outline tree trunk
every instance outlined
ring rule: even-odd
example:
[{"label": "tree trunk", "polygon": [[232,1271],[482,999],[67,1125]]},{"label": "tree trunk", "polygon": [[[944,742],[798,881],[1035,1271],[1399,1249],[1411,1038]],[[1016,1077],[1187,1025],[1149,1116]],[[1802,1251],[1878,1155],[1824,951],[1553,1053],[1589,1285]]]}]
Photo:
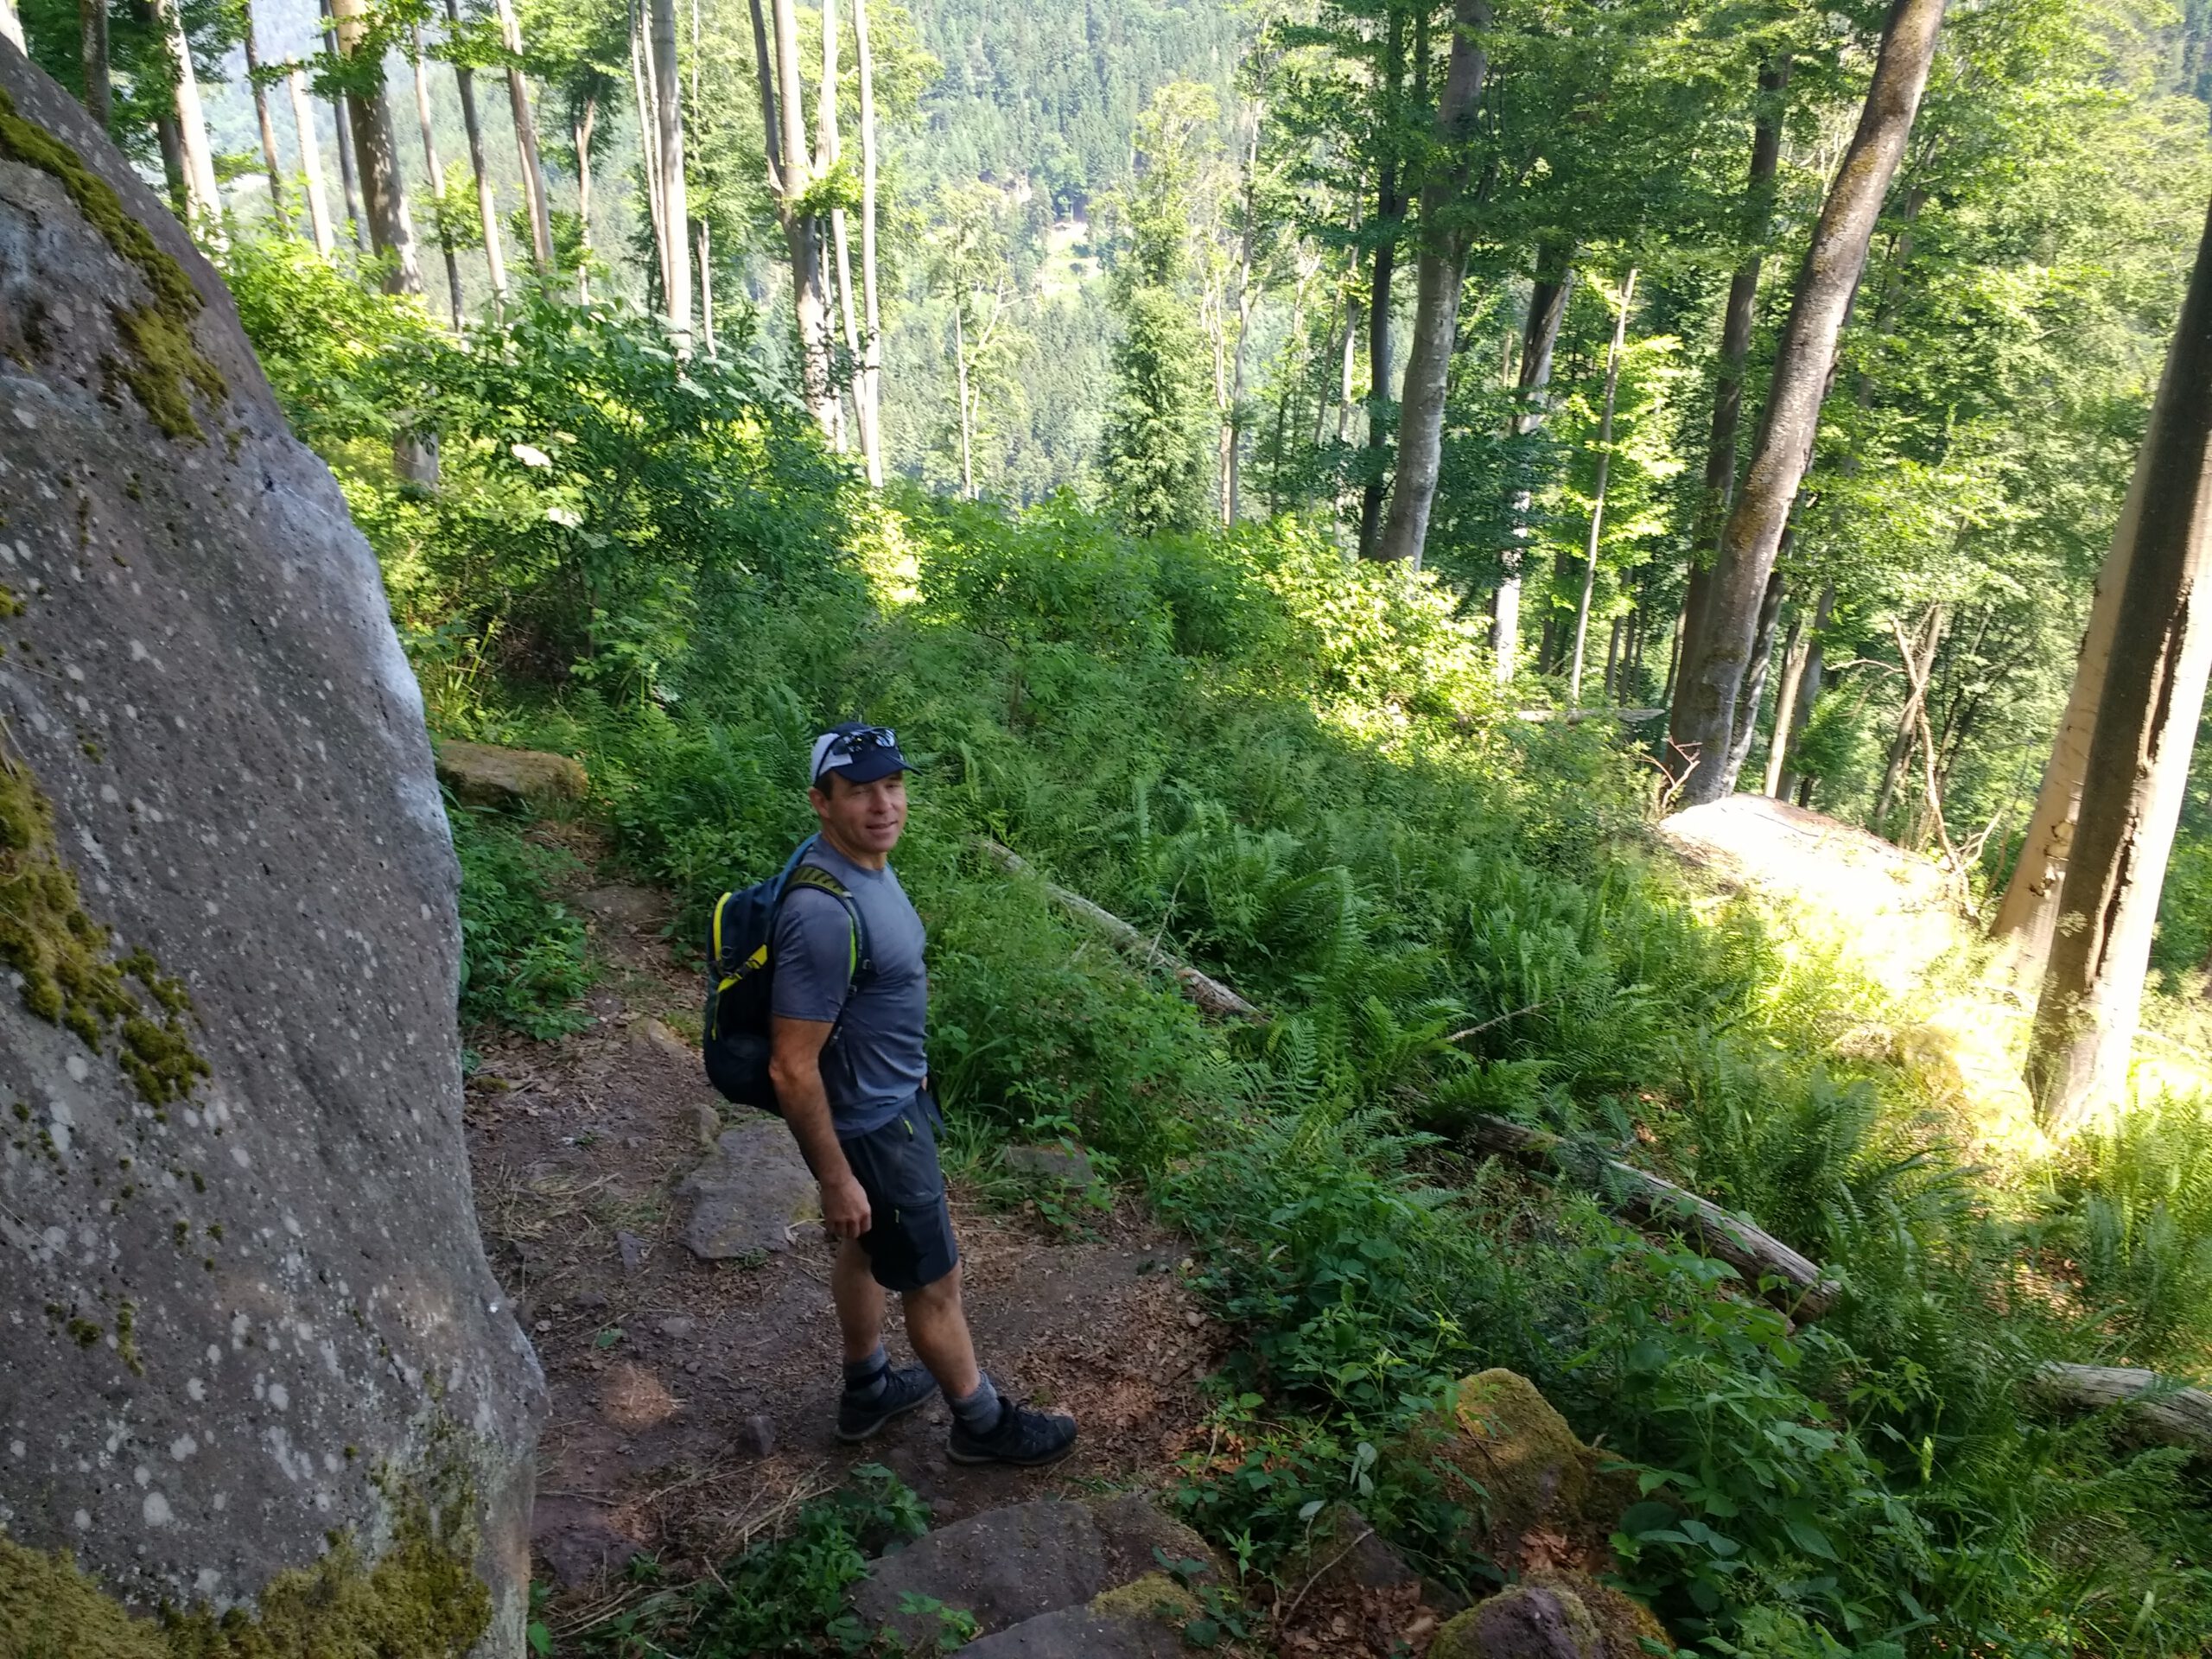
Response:
[{"label": "tree trunk", "polygon": [[[1770,571],[1761,598],[1746,671],[1738,690],[1738,701],[1733,723],[1728,764],[1731,776],[1738,776],[1756,734],[1758,715],[1772,658],[1775,635],[1787,584],[1778,561],[1777,568]],[[1781,548],[1785,551],[1794,533],[1794,527],[1785,528]]]},{"label": "tree trunk", "polygon": [[1733,790],[1734,724],[1761,596],[1812,448],[1840,328],[1864,264],[1880,208],[1915,118],[1942,19],[1946,0],[1892,0],[1878,58],[1859,125],[1815,227],[1775,361],[1767,403],[1749,469],[1724,529],[1698,639],[1688,643],[1671,715],[1670,751],[1686,805],[1716,800]]},{"label": "tree trunk", "polygon": [[524,43],[512,0],[496,0],[497,15],[509,60],[506,70],[512,111],[520,154],[523,186],[531,227],[533,259],[541,276],[550,276],[555,265],[546,184],[542,168],[535,121],[522,66]]},{"label": "tree trunk", "polygon": [[709,358],[714,359],[719,358],[712,275],[710,226],[709,220],[702,217],[696,221],[696,234],[701,329]]},{"label": "tree trunk", "polygon": [[1242,431],[1241,423],[1244,393],[1247,339],[1254,305],[1252,270],[1258,229],[1257,164],[1260,133],[1265,119],[1264,106],[1254,108],[1243,168],[1244,213],[1239,240],[1236,295],[1236,334],[1219,440],[1217,488],[1224,525],[1233,525],[1240,516]]},{"label": "tree trunk", "polygon": [[[1609,477],[1619,365],[1624,348],[1625,327],[1638,273],[1632,267],[1626,276],[1609,351],[1598,446],[1598,461],[1592,506],[1588,531],[1585,569],[1574,630],[1569,678],[1569,708],[1579,708],[1589,620],[1599,563],[1603,517]],[[1610,690],[1611,666],[1609,657],[1606,688]]]},{"label": "tree trunk", "polygon": [[197,236],[219,245],[222,238],[221,200],[205,115],[178,0],[154,0],[176,78],[173,92],[176,123],[181,143],[187,219]]},{"label": "tree trunk", "polygon": [[652,41],[657,124],[656,155],[662,175],[661,191],[666,232],[664,292],[667,304],[671,342],[680,358],[692,351],[694,309],[690,276],[688,201],[680,62],[678,54],[675,0],[652,0]]},{"label": "tree trunk", "polygon": [[[1383,413],[1389,395],[1391,344],[1391,303],[1395,258],[1407,202],[1401,186],[1395,138],[1391,138],[1379,172],[1377,193],[1377,238],[1369,306],[1370,406],[1366,463],[1368,476],[1363,484],[1357,546],[1362,557],[1374,556],[1380,526],[1385,483],[1383,461],[1389,446],[1390,423]],[[1390,6],[1384,61],[1387,105],[1396,105],[1404,73],[1403,16],[1399,8]]]},{"label": "tree trunk", "polygon": [[969,382],[964,324],[964,299],[956,295],[953,310],[957,397],[958,400],[958,430],[963,499],[971,500],[976,499],[972,464]]},{"label": "tree trunk", "polygon": [[1903,667],[1908,688],[1901,705],[1897,724],[1878,791],[1869,827],[1879,835],[1895,801],[1917,739],[1917,724],[1923,696],[1918,688],[1925,684],[1941,643],[1945,620],[1943,606],[1932,605],[1923,617],[1919,637]]},{"label": "tree trunk", "polygon": [[1805,617],[1801,605],[1793,616],[1783,650],[1783,669],[1771,726],[1764,791],[1770,798],[1779,798],[1793,721],[1806,665]]},{"label": "tree trunk", "polygon": [[792,264],[794,311],[800,348],[803,397],[825,435],[835,437],[841,413],[830,372],[830,325],[823,283],[819,219],[801,209],[800,204],[814,181],[806,143],[796,10],[792,0],[772,0],[775,60],[779,86],[780,182],[779,207]]},{"label": "tree trunk", "polygon": [[[1540,248],[1522,335],[1516,390],[1516,408],[1510,426],[1514,436],[1534,434],[1543,424],[1554,347],[1573,289],[1572,250]],[[1523,488],[1514,493],[1510,506],[1515,518],[1514,543],[1502,555],[1503,576],[1493,595],[1491,639],[1496,677],[1501,683],[1510,680],[1516,668],[1519,652],[1519,615],[1530,493]],[[1546,275],[1556,268],[1557,278]]]},{"label": "tree trunk", "polygon": [[[830,211],[830,251],[836,274],[837,308],[847,353],[848,394],[852,403],[854,429],[867,468],[871,439],[859,368],[861,346],[846,212],[840,207]],[[836,168],[842,158],[836,99],[838,71],[836,0],[823,0],[823,89],[817,106],[817,152],[824,175]]]},{"label": "tree trunk", "polygon": [[[357,252],[371,252],[365,211],[359,191],[357,162],[348,116],[343,99],[329,99],[334,122],[334,140],[340,162],[340,181],[352,238]],[[325,51],[334,59],[340,54],[330,0],[320,0],[320,15],[323,23],[322,35]]]},{"label": "tree trunk", "polygon": [[[2091,736],[2120,617],[2120,607],[2139,536],[2150,474],[2138,464],[2110,549],[2099,573],[2067,704],[2041,780],[2027,831],[1993,927],[2001,963],[2024,988],[2034,984],[2050,952],[2089,760]],[[2163,379],[2154,401],[2153,423],[2175,390]]]},{"label": "tree trunk", "polygon": [[[486,162],[485,146],[471,68],[456,64],[455,74],[493,290],[496,300],[504,300],[506,291],[506,277],[494,195]],[[461,24],[458,0],[444,0],[450,41],[458,35]]]},{"label": "tree trunk", "polygon": [[[242,7],[243,46],[250,90],[254,104],[260,142],[270,192],[271,215],[281,230],[289,235],[291,226],[283,177],[265,83],[262,79],[255,21],[250,3]],[[86,67],[88,86],[92,72],[89,59]]]},{"label": "tree trunk", "polygon": [[2212,560],[2212,216],[2209,216],[2157,404],[2137,467],[2145,479],[2084,775],[2079,821],[2057,908],[2064,924],[2055,930],[2031,1039],[2028,1080],[2047,1126],[2069,1129],[2101,1103],[2123,1095],[2152,931],[2212,660],[2212,605],[2202,592]]},{"label": "tree trunk", "polygon": [[83,66],[86,107],[97,124],[105,131],[111,119],[112,97],[107,0],[79,0],[80,30],[80,54]]},{"label": "tree trunk", "polygon": [[289,72],[287,78],[300,151],[311,233],[317,254],[327,261],[334,252],[334,242],[314,113],[303,72],[296,67]]},{"label": "tree trunk", "polygon": [[1622,653],[1625,619],[1617,614],[1611,619],[1605,663],[1601,687],[1602,696],[1608,705],[1617,705],[1624,699],[1616,694],[1616,677],[1624,668]]},{"label": "tree trunk", "polygon": [[[430,188],[435,197],[443,195],[443,172],[435,142],[428,73],[428,60],[419,24],[410,26],[414,49],[413,76],[421,142]],[[457,330],[462,326],[465,312],[465,303],[457,254],[442,235],[439,239],[447,276],[453,324]]]},{"label": "tree trunk", "polygon": [[884,481],[881,429],[881,332],[877,277],[877,203],[879,158],[876,142],[872,56],[866,0],[853,0],[857,73],[858,114],[861,149],[861,284],[865,328],[861,373],[866,413],[863,418],[864,453],[870,484],[880,488]]},{"label": "tree trunk", "polygon": [[1478,36],[1491,20],[1488,0],[1453,0],[1452,43],[1446,80],[1436,114],[1435,143],[1441,159],[1424,180],[1421,199],[1416,311],[1410,353],[1402,380],[1396,467],[1388,520],[1375,556],[1420,568],[1439,478],[1445,404],[1471,228],[1465,221],[1465,197],[1471,168],[1473,130],[1487,73],[1487,55]]},{"label": "tree trunk", "polygon": [[16,48],[17,51],[28,56],[29,49],[24,35],[21,21],[13,0],[0,0],[0,36]]},{"label": "tree trunk", "polygon": [[670,228],[664,192],[665,175],[658,157],[659,126],[657,106],[658,84],[655,69],[650,8],[653,0],[637,0],[630,13],[630,53],[633,99],[637,111],[640,148],[640,165],[646,188],[648,215],[655,253],[647,280],[658,295],[664,315],[667,310]]},{"label": "tree trunk", "polygon": [[[408,205],[381,65],[377,65],[373,92],[365,94],[348,92],[345,98],[371,237],[376,252],[391,261],[381,284],[388,293],[420,296],[423,289],[416,239]],[[350,60],[355,56],[370,26],[369,0],[331,0],[340,53]]]},{"label": "tree trunk", "polygon": [[577,296],[580,305],[590,302],[590,271],[593,246],[591,232],[594,188],[592,154],[595,131],[598,99],[596,95],[585,97],[571,132],[576,158],[578,181],[578,232]]},{"label": "tree trunk", "polygon": [[[1824,583],[1815,611],[1792,708],[1790,722],[1784,743],[1787,755],[1798,753],[1824,683],[1824,636],[1832,619],[1835,598],[1834,583]],[[1811,781],[1810,777],[1801,779],[1789,771],[1785,766],[1777,785],[1769,791],[1778,798],[1789,799],[1795,791],[1803,805]]]}]

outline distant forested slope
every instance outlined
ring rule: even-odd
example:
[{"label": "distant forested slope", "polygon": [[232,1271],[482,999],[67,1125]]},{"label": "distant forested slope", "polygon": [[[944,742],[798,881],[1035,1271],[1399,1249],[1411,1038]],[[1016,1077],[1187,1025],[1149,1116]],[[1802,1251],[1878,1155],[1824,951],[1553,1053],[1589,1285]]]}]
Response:
[{"label": "distant forested slope", "polygon": [[1056,213],[1082,213],[1088,195],[1126,171],[1134,120],[1158,85],[1180,78],[1225,83],[1247,23],[1230,0],[1077,0],[1040,4],[1035,0],[916,0],[911,8],[924,44],[943,63],[943,77],[925,99],[925,122],[907,146],[907,163],[917,183],[963,178],[1027,179]]}]

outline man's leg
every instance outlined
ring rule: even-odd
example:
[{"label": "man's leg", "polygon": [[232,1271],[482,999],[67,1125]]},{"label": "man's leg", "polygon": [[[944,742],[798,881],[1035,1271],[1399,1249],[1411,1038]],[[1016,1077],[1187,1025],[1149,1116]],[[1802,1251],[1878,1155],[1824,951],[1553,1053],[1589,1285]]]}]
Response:
[{"label": "man's leg", "polygon": [[842,1335],[844,1360],[849,1363],[869,1359],[880,1348],[886,1304],[884,1292],[873,1275],[869,1257],[855,1239],[840,1242],[832,1273],[832,1288]]},{"label": "man's leg", "polygon": [[[916,1353],[935,1377],[948,1400],[957,1401],[973,1395],[980,1386],[980,1375],[961,1299],[961,1271],[957,1264],[938,1281],[906,1294],[903,1299],[908,1338]],[[849,1338],[848,1355],[853,1356]]]}]

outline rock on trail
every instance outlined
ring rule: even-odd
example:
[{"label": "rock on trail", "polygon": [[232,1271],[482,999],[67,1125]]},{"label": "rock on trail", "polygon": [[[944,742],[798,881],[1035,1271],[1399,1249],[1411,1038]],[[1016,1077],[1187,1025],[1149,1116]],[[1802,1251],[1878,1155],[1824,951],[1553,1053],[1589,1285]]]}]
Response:
[{"label": "rock on trail", "polygon": [[278,1605],[336,1652],[404,1614],[426,1618],[450,1646],[520,1654],[533,1446],[543,1390],[537,1364],[485,1262],[471,1199],[454,1012],[457,876],[415,685],[391,628],[376,563],[326,467],[288,433],[219,278],[78,105],[10,47],[0,45],[0,1605],[34,1605],[57,1651],[88,1651],[97,1592],[60,1564],[65,1548],[104,1593],[137,1609]]}]

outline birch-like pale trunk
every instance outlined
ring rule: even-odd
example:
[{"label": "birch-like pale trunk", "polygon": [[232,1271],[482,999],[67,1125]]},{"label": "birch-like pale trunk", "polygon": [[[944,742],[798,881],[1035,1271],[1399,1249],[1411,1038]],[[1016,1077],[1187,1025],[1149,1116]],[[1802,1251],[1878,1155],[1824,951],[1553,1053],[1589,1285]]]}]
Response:
[{"label": "birch-like pale trunk", "polygon": [[156,9],[175,73],[173,99],[181,154],[188,220],[196,236],[218,245],[222,240],[221,200],[202,101],[177,0],[155,0]]},{"label": "birch-like pale trunk", "polygon": [[705,217],[696,221],[697,263],[698,266],[701,330],[709,359],[719,359],[712,276],[710,224]]},{"label": "birch-like pale trunk", "polygon": [[[506,292],[506,276],[493,189],[486,166],[483,132],[476,99],[473,70],[457,63],[454,69],[492,288],[496,301],[504,301]],[[461,26],[459,0],[444,0],[450,41],[458,37]]]},{"label": "birch-like pale trunk", "polygon": [[1608,354],[1600,424],[1597,444],[1598,460],[1592,512],[1587,534],[1584,576],[1576,619],[1569,674],[1569,709],[1579,709],[1590,616],[1599,558],[1601,533],[1609,477],[1619,367],[1624,347],[1626,322],[1633,299],[1638,272],[1632,267],[1625,278]]},{"label": "birch-like pale trunk", "polygon": [[80,56],[83,67],[86,107],[97,124],[105,131],[111,119],[112,99],[109,21],[106,0],[79,0]]},{"label": "birch-like pale trunk", "polygon": [[0,36],[16,48],[18,52],[29,56],[29,49],[19,16],[12,0],[0,0]]},{"label": "birch-like pale trunk", "polygon": [[[342,99],[327,99],[333,117],[334,143],[339,159],[341,189],[350,232],[356,251],[365,254],[372,251],[358,177],[357,162],[348,114]],[[334,60],[340,53],[330,0],[319,0],[324,50]]]},{"label": "birch-like pale trunk", "polygon": [[[842,395],[850,399],[853,414],[853,429],[860,445],[865,467],[872,474],[875,469],[870,459],[872,435],[860,374],[861,339],[853,280],[846,211],[834,207],[830,216],[837,304],[846,346],[849,383]],[[834,170],[842,158],[837,103],[839,34],[836,0],[822,0],[823,41],[821,91],[817,105],[817,152],[823,174]]]},{"label": "birch-like pale trunk", "polygon": [[523,183],[531,230],[533,259],[541,276],[550,276],[555,267],[547,188],[542,166],[535,118],[522,66],[524,42],[512,0],[495,0],[503,44],[510,58],[505,71],[520,158]]},{"label": "birch-like pale trunk", "polygon": [[[1559,274],[1555,279],[1547,275],[1547,251],[1540,249],[1538,270],[1532,284],[1516,380],[1516,405],[1510,425],[1514,436],[1526,436],[1541,429],[1546,416],[1553,356],[1573,283],[1570,251],[1554,251]],[[1531,493],[1522,488],[1515,492],[1510,505],[1516,522],[1512,544],[1502,554],[1502,579],[1493,594],[1491,637],[1494,673],[1500,684],[1510,680],[1517,666],[1520,647],[1519,615]]]},{"label": "birch-like pale trunk", "polygon": [[[262,77],[255,19],[250,3],[243,9],[243,46],[250,90],[253,100],[270,196],[271,214],[280,229],[289,236],[291,225],[283,175],[266,87]],[[89,86],[91,69],[88,62],[86,71]]]},{"label": "birch-like pale trunk", "polygon": [[2027,1080],[2047,1128],[2063,1134],[2106,1103],[2123,1101],[2149,953],[2212,657],[2212,215],[2208,215],[2157,404],[2137,464],[2144,482],[2082,782],[2081,805],[2031,1039]]},{"label": "birch-like pale trunk", "polygon": [[1482,100],[1488,61],[1478,35],[1491,21],[1488,0],[1454,0],[1452,13],[1452,37],[1445,85],[1437,110],[1434,142],[1440,160],[1429,168],[1421,195],[1416,311],[1411,346],[1402,387],[1396,467],[1388,520],[1374,556],[1420,569],[1439,478],[1446,397],[1472,226],[1465,221],[1465,200],[1472,164],[1474,126]]},{"label": "birch-like pale trunk", "polygon": [[590,303],[590,267],[593,245],[591,233],[594,188],[592,154],[598,105],[596,94],[584,98],[572,130],[572,141],[577,162],[578,184],[578,233],[577,296],[579,305]]},{"label": "birch-like pale trunk", "polygon": [[680,59],[678,54],[675,0],[651,0],[652,63],[655,80],[656,157],[662,176],[661,197],[665,223],[664,283],[671,343],[680,358],[691,353],[694,326]]},{"label": "birch-like pale trunk", "polygon": [[823,282],[820,225],[816,216],[799,206],[816,179],[807,147],[803,102],[804,89],[794,0],[772,0],[775,60],[779,94],[781,191],[779,207],[791,255],[794,281],[794,312],[800,346],[802,396],[826,436],[835,437],[840,423],[840,409],[830,372],[830,326]]},{"label": "birch-like pale trunk", "polygon": [[[1363,487],[1357,545],[1361,557],[1373,556],[1381,527],[1384,492],[1383,458],[1389,443],[1389,425],[1382,412],[1389,397],[1392,337],[1392,295],[1398,242],[1407,207],[1395,146],[1387,153],[1379,170],[1376,197],[1378,233],[1369,302],[1370,417],[1366,444],[1369,477]],[[1402,84],[1404,48],[1402,12],[1391,6],[1383,63],[1387,105],[1395,105]]]},{"label": "birch-like pale trunk", "polygon": [[[423,290],[416,242],[408,203],[381,64],[377,66],[374,91],[365,95],[349,92],[344,100],[352,132],[364,205],[374,251],[391,259],[381,284],[389,294],[420,296]],[[369,27],[369,0],[332,0],[332,13],[340,53],[350,61],[360,48]]]},{"label": "birch-like pale trunk", "polygon": [[[411,25],[413,52],[413,79],[420,136],[429,188],[435,197],[443,195],[443,171],[435,141],[428,70],[429,60],[420,25]],[[466,312],[458,257],[448,241],[441,235],[439,241],[447,275],[452,320],[456,330],[461,327]]]},{"label": "birch-like pale trunk", "polygon": [[1792,619],[1783,648],[1782,677],[1778,684],[1764,785],[1764,793],[1778,798],[1799,698],[1811,647],[1802,603]]},{"label": "birch-like pale trunk", "polygon": [[957,397],[958,407],[958,432],[963,498],[972,501],[976,498],[973,476],[968,361],[965,342],[964,298],[956,297],[953,311]]},{"label": "birch-like pale trunk", "polygon": [[[1836,595],[1835,586],[1832,580],[1823,584],[1814,613],[1784,747],[1787,755],[1793,757],[1800,752],[1814,712],[1825,685],[1824,644],[1826,632],[1832,621]],[[1808,805],[1813,779],[1789,770],[1786,761],[1777,788],[1769,791],[1781,799],[1796,798],[1800,805]]]},{"label": "birch-like pale trunk", "polygon": [[864,337],[861,376],[865,412],[862,418],[864,452],[870,485],[880,487],[884,480],[881,423],[882,349],[880,305],[877,283],[878,156],[873,83],[874,61],[868,29],[867,0],[853,0],[857,80],[858,116],[861,151],[861,280]]},{"label": "birch-like pale trunk", "polygon": [[287,80],[297,136],[311,234],[318,255],[327,261],[334,255],[334,240],[320,152],[315,115],[303,71],[295,67],[288,73]]},{"label": "birch-like pale trunk", "polygon": [[658,152],[660,131],[656,106],[658,89],[647,0],[637,0],[631,9],[630,51],[633,99],[638,118],[641,162],[646,189],[648,213],[654,248],[652,278],[658,283],[665,308],[670,257],[668,219],[664,194],[665,177]]},{"label": "birch-like pale trunk", "polygon": [[1739,695],[1750,662],[1758,607],[1812,449],[1841,327],[1865,264],[1875,224],[1915,119],[1944,15],[1945,0],[1893,0],[1861,118],[1813,232],[1777,353],[1767,402],[1746,476],[1728,515],[1696,638],[1688,639],[1670,718],[1669,758],[1685,805],[1719,799],[1734,789]]}]

